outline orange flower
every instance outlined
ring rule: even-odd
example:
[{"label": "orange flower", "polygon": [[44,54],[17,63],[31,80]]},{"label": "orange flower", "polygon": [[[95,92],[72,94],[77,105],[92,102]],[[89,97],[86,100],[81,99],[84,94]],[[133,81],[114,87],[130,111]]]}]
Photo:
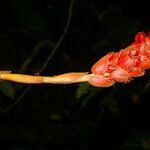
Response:
[{"label": "orange flower", "polygon": [[135,41],[129,46],[127,48],[123,49],[118,52],[111,52],[107,54],[107,55],[103,57],[92,66],[91,71],[93,75],[91,77],[89,81],[89,83],[95,86],[100,87],[108,87],[112,85],[116,82],[121,82],[125,83],[130,81],[133,77],[136,77],[144,75],[145,71],[145,69],[149,69],[150,67],[150,33],[146,34],[143,32],[139,32],[135,37]]}]

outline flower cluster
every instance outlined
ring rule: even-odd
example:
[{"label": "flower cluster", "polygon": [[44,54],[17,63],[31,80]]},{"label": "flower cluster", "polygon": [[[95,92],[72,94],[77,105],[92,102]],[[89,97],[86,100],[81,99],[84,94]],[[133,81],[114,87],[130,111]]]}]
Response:
[{"label": "flower cluster", "polygon": [[130,81],[135,77],[137,77],[141,76],[145,74],[145,69],[149,69],[150,67],[150,32],[146,34],[144,32],[140,32],[135,36],[135,40],[131,45],[124,49],[122,49],[118,52],[111,52],[107,54],[107,55],[103,57],[93,65],[91,69],[92,75],[88,82],[94,86],[101,87],[107,87],[112,86],[115,82],[119,82],[126,83]]}]

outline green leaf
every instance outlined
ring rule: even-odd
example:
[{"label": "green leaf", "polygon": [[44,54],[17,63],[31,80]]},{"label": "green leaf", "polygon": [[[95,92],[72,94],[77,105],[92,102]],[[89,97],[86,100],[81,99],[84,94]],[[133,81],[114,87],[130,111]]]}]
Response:
[{"label": "green leaf", "polygon": [[0,81],[0,91],[2,92],[7,96],[12,99],[14,99],[15,95],[15,91],[13,87],[10,82],[4,81]]}]

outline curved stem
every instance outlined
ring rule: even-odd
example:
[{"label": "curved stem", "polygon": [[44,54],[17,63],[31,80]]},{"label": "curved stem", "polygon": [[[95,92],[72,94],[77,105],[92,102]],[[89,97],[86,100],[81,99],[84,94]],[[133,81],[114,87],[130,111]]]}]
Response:
[{"label": "curved stem", "polygon": [[69,7],[69,10],[67,22],[62,34],[61,35],[58,41],[50,54],[44,63],[42,67],[39,72],[39,73],[43,72],[43,71],[47,66],[49,62],[52,58],[56,52],[63,40],[67,32],[70,25],[72,15],[72,11],[74,2],[74,0],[71,0]]}]

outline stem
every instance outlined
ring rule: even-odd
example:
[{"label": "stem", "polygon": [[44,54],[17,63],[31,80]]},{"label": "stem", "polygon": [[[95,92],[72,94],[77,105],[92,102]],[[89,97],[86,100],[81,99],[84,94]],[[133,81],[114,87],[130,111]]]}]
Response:
[{"label": "stem", "polygon": [[72,73],[67,73],[59,75],[53,76],[41,76],[27,75],[21,74],[5,73],[0,73],[0,79],[5,80],[7,80],[15,82],[30,84],[38,84],[43,83],[60,84],[67,84],[83,82],[87,82],[89,79],[91,75],[86,72],[70,72]]}]

